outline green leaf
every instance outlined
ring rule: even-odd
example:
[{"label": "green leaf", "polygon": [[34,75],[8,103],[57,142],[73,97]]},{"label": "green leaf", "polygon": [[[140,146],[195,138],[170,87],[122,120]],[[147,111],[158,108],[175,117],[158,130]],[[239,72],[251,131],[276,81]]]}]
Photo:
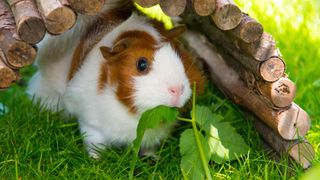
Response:
[{"label": "green leaf", "polygon": [[137,134],[136,138],[133,142],[133,146],[134,150],[138,151],[140,147],[142,139],[144,134],[147,129],[151,129],[156,127],[162,122],[167,123],[174,122],[177,118],[179,113],[177,109],[178,108],[174,108],[161,105],[149,110],[145,111],[142,115],[138,124],[137,130]]},{"label": "green leaf", "polygon": [[[182,170],[183,175],[187,177],[192,180],[198,180],[203,179],[205,178],[205,174],[201,160],[200,155],[195,138],[194,133],[191,129],[186,129],[181,135],[179,144],[181,157],[181,162],[180,166]],[[209,145],[208,144],[206,140],[203,136],[203,135],[199,133],[200,140],[207,160],[207,164],[209,163],[210,151]]]},{"label": "green leaf", "polygon": [[236,131],[229,122],[223,121],[223,117],[219,115],[213,114],[208,107],[200,106],[196,106],[196,120],[199,126],[207,134],[205,136],[210,147],[211,159],[218,163],[221,163],[225,161],[229,161],[233,160],[242,155],[247,153],[249,149],[242,137]]}]

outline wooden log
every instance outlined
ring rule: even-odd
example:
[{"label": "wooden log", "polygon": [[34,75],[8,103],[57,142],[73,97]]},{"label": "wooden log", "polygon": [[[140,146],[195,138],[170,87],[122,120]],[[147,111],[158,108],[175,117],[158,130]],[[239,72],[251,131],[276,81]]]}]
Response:
[{"label": "wooden log", "polygon": [[153,6],[159,4],[160,0],[134,0],[134,2],[135,2],[141,6],[145,8],[148,8]]},{"label": "wooden log", "polygon": [[[262,79],[268,82],[272,82],[276,81],[284,75],[285,69],[286,68],[285,65],[284,61],[280,58],[276,56],[272,57],[267,60],[260,63],[258,69],[256,69],[257,73],[258,74],[259,74]],[[242,63],[245,64],[247,68],[251,68],[253,66],[246,65],[248,64]]]},{"label": "wooden log", "polygon": [[104,5],[106,0],[68,0],[68,1],[73,9],[77,12],[82,14],[93,15],[94,15],[101,11],[103,6]]},{"label": "wooden log", "polygon": [[252,18],[246,14],[242,13],[242,18],[239,25],[233,29],[229,31],[228,32],[237,38],[241,40],[246,43],[250,43],[258,41],[261,37],[263,33],[263,29],[262,25]]},{"label": "wooden log", "polygon": [[75,24],[76,20],[76,15],[74,11],[70,8],[69,8],[66,0],[36,0],[38,8],[44,20],[46,28],[47,28],[48,32],[54,35],[58,35],[61,34],[69,29]]},{"label": "wooden log", "polygon": [[258,61],[263,61],[268,59],[272,57],[273,56],[277,56],[278,52],[277,53],[276,43],[272,36],[271,35],[267,33],[263,33],[261,37],[258,41],[250,43],[246,43],[242,41],[237,41],[235,42],[237,47],[242,50],[253,58]]},{"label": "wooden log", "polygon": [[16,76],[14,71],[11,69],[3,62],[2,57],[0,57],[0,89],[9,87],[13,81],[14,82],[16,80]]},{"label": "wooden log", "polygon": [[178,16],[183,13],[186,7],[187,3],[187,1],[185,0],[160,0],[160,6],[163,12],[167,15],[172,17],[177,16]]},{"label": "wooden log", "polygon": [[241,21],[242,17],[242,13],[240,9],[238,7],[233,1],[234,0],[216,0],[216,3],[215,12],[211,15],[212,19],[217,26],[218,27],[223,30],[229,30],[234,28],[237,26],[238,26]]},{"label": "wooden log", "polygon": [[192,5],[193,9],[198,15],[203,16],[207,16],[213,13],[215,9],[215,2],[216,4],[215,0],[192,0]]},{"label": "wooden log", "polygon": [[184,33],[183,39],[184,38],[190,48],[189,52],[193,51],[206,62],[210,70],[211,78],[217,87],[228,97],[235,103],[249,110],[257,116],[282,137],[287,140],[291,140],[296,139],[301,136],[304,136],[310,127],[310,120],[306,112],[301,109],[297,104],[293,104],[286,109],[279,110],[275,110],[266,105],[264,101],[254,92],[248,88],[244,82],[240,78],[236,71],[229,67],[221,55],[217,53],[216,48],[211,45],[206,38],[199,34],[191,33]]},{"label": "wooden log", "polygon": [[307,140],[303,138],[298,140],[292,140],[290,141],[282,139],[278,134],[274,133],[274,131],[265,124],[256,118],[254,118],[254,126],[264,140],[275,150],[279,153],[282,154],[287,154],[305,169],[310,167],[311,163],[315,156],[315,154],[314,150],[312,146]]},{"label": "wooden log", "polygon": [[1,55],[6,64],[11,68],[15,68],[15,69],[23,67],[29,65],[34,61],[36,54],[36,50],[30,45],[22,41],[15,39],[17,38],[15,24],[13,16],[8,5],[5,1],[0,1],[0,10],[1,8],[0,17],[0,43]]},{"label": "wooden log", "polygon": [[187,24],[189,27],[193,28],[202,33],[206,35],[212,43],[213,42],[217,47],[219,51],[230,54],[233,58],[240,62],[240,63],[257,77],[269,82],[273,82],[277,80],[283,76],[285,71],[285,64],[281,58],[276,56],[273,56],[266,60],[262,62],[257,61],[252,57],[244,53],[238,48],[236,46],[230,37],[224,32],[218,28],[218,27],[211,23],[209,18],[200,17],[200,18],[195,15],[192,11],[188,9],[187,11],[180,16],[183,18],[183,23]]},{"label": "wooden log", "polygon": [[257,81],[257,86],[256,86],[261,95],[271,102],[274,106],[281,108],[287,107],[290,106],[294,99],[296,92],[296,87],[294,83],[289,79],[285,77],[283,77],[278,80],[272,83],[267,82],[263,81]]},{"label": "wooden log", "polygon": [[10,6],[14,16],[17,28],[17,32],[21,40],[22,40],[31,44],[35,44],[39,42],[44,37],[46,30],[44,23],[39,13],[33,0],[7,0]]}]

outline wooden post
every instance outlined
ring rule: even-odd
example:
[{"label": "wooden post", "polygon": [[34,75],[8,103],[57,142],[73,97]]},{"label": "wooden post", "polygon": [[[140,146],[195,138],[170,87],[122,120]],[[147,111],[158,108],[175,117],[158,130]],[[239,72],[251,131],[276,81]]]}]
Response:
[{"label": "wooden post", "polygon": [[267,33],[263,33],[261,37],[258,41],[250,43],[246,43],[242,41],[236,41],[238,47],[253,58],[258,61],[263,61],[268,59],[272,57],[277,55],[276,43],[272,36],[271,35]]},{"label": "wooden post", "polygon": [[44,36],[46,31],[43,20],[42,19],[35,5],[33,0],[7,0],[10,6],[14,16],[17,28],[17,32],[21,40],[22,40],[31,44],[35,44],[39,42]]},{"label": "wooden post", "polygon": [[31,64],[34,60],[36,55],[36,51],[33,47],[26,43],[22,41],[15,39],[18,38],[18,37],[16,33],[16,29],[14,19],[11,11],[8,5],[5,1],[0,1],[0,10],[1,8],[0,17],[0,45],[1,53],[2,57],[4,57],[2,60],[11,68],[20,68]]},{"label": "wooden post", "polygon": [[76,20],[76,15],[73,11],[73,10],[69,8],[66,0],[36,0],[38,8],[44,20],[46,28],[47,28],[48,32],[55,35],[61,34],[69,29],[75,24]]},{"label": "wooden post", "polygon": [[12,82],[16,80],[16,76],[14,71],[11,69],[5,64],[4,63],[2,59],[2,57],[0,57],[0,89],[9,87],[10,86]]},{"label": "wooden post", "polygon": [[206,16],[210,15],[214,12],[215,8],[215,0],[192,0],[192,5],[193,9],[198,15],[202,16]]},{"label": "wooden post", "polygon": [[236,72],[229,66],[228,66],[223,58],[209,42],[204,37],[199,34],[191,33],[185,33],[183,37],[186,42],[192,51],[196,52],[197,56],[201,57],[205,61],[209,68],[211,74],[211,78],[218,88],[235,103],[250,110],[250,111],[256,115],[270,127],[285,139],[289,140],[296,139],[301,136],[304,136],[310,127],[310,120],[306,112],[301,109],[297,104],[293,104],[286,109],[279,110],[275,110],[269,107],[256,93],[249,89]]},{"label": "wooden post", "polygon": [[256,60],[252,57],[242,52],[235,44],[232,39],[226,33],[210,22],[210,19],[203,17],[199,17],[195,15],[188,8],[187,12],[183,13],[181,17],[183,18],[183,23],[185,23],[191,28],[193,28],[202,33],[206,35],[212,43],[213,42],[217,47],[219,51],[224,53],[229,54],[235,59],[240,62],[243,66],[255,75],[255,77],[260,78],[264,80],[269,82],[273,82],[277,80],[283,76],[285,71],[285,64],[281,58],[276,56],[273,56],[266,60],[262,62]]},{"label": "wooden post", "polygon": [[243,13],[241,21],[239,25],[233,29],[229,31],[229,33],[246,43],[250,43],[258,41],[261,37],[263,33],[263,29],[262,25],[252,18],[247,15]]},{"label": "wooden post", "polygon": [[187,3],[187,1],[185,0],[160,0],[160,6],[163,12],[167,15],[172,17],[177,16],[178,16],[183,13],[186,7]]},{"label": "wooden post", "polygon": [[93,15],[94,15],[101,11],[103,6],[104,5],[106,0],[68,0],[68,1],[73,9],[77,12],[82,14]]},{"label": "wooden post", "polygon": [[267,82],[263,81],[257,81],[257,88],[261,95],[271,102],[274,106],[281,108],[288,107],[292,103],[296,93],[296,87],[294,83],[289,79],[285,77],[283,77],[278,80],[272,83]]},{"label": "wooden post", "polygon": [[135,2],[141,6],[145,8],[148,8],[153,6],[159,4],[160,0],[134,0],[134,2]]},{"label": "wooden post", "polygon": [[298,163],[305,169],[310,167],[311,163],[314,158],[315,154],[314,150],[312,146],[308,141],[304,139],[289,141],[283,139],[265,124],[256,118],[254,118],[254,126],[264,140],[275,150],[279,153],[282,154],[288,154]]},{"label": "wooden post", "polygon": [[238,7],[233,1],[234,0],[216,0],[216,3],[215,12],[211,15],[212,19],[217,26],[218,27],[223,30],[229,30],[234,28],[239,25],[240,21],[241,23],[242,14],[241,10]]}]

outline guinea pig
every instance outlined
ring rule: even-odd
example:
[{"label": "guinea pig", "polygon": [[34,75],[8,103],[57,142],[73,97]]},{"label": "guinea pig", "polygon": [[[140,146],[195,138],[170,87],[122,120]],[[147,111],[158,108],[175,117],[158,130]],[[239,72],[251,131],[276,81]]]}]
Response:
[{"label": "guinea pig", "polygon": [[[39,71],[35,74],[30,83],[28,92],[37,99],[41,99],[41,103],[52,110],[63,110],[77,117],[80,130],[84,135],[84,142],[87,147],[89,155],[96,158],[100,156],[96,149],[102,149],[107,147],[129,145],[135,139],[137,126],[142,113],[149,109],[162,105],[181,108],[188,102],[192,93],[192,86],[195,81],[199,92],[203,89],[204,75],[190,55],[183,51],[175,39],[181,32],[181,27],[165,30],[161,24],[134,12],[130,17],[113,27],[107,26],[102,28],[96,22],[85,28],[85,32],[76,30],[58,41],[54,38],[47,39],[45,44],[39,50],[50,51],[41,53],[37,61]],[[147,130],[142,141],[142,147],[146,149],[155,147],[169,134],[174,124],[163,124],[156,128]],[[54,47],[65,48],[62,41],[68,41],[68,49],[61,49],[62,53],[57,53]],[[78,32],[77,38],[69,38],[75,37],[74,32]]]}]

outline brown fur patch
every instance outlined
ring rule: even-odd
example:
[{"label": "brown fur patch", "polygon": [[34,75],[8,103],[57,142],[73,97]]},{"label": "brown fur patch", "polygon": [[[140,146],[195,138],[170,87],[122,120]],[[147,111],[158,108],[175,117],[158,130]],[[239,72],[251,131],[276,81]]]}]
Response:
[{"label": "brown fur patch", "polygon": [[[132,96],[134,92],[133,85],[133,78],[137,76],[146,75],[148,71],[143,73],[138,71],[137,67],[137,61],[142,57],[146,58],[149,65],[149,72],[152,67],[153,56],[155,52],[156,48],[156,40],[151,36],[145,32],[141,31],[128,31],[123,33],[117,37],[113,44],[118,44],[116,43],[125,39],[129,41],[128,47],[122,51],[115,54],[105,61],[103,65],[104,69],[101,69],[99,81],[99,91],[102,91],[104,87],[102,84],[107,84],[116,86],[117,88],[116,94],[118,99],[126,106],[127,106],[132,113],[136,112],[136,109],[133,104],[133,98]],[[107,75],[104,73],[107,72]],[[107,78],[104,77],[107,76]]]},{"label": "brown fur patch", "polygon": [[84,59],[91,50],[102,38],[114,28],[122,22],[126,20],[131,14],[133,7],[132,1],[127,1],[129,2],[124,2],[117,8],[110,10],[106,13],[102,13],[96,17],[88,27],[88,28],[82,37],[73,55],[71,65],[68,76],[68,80],[71,80],[83,63]]}]

